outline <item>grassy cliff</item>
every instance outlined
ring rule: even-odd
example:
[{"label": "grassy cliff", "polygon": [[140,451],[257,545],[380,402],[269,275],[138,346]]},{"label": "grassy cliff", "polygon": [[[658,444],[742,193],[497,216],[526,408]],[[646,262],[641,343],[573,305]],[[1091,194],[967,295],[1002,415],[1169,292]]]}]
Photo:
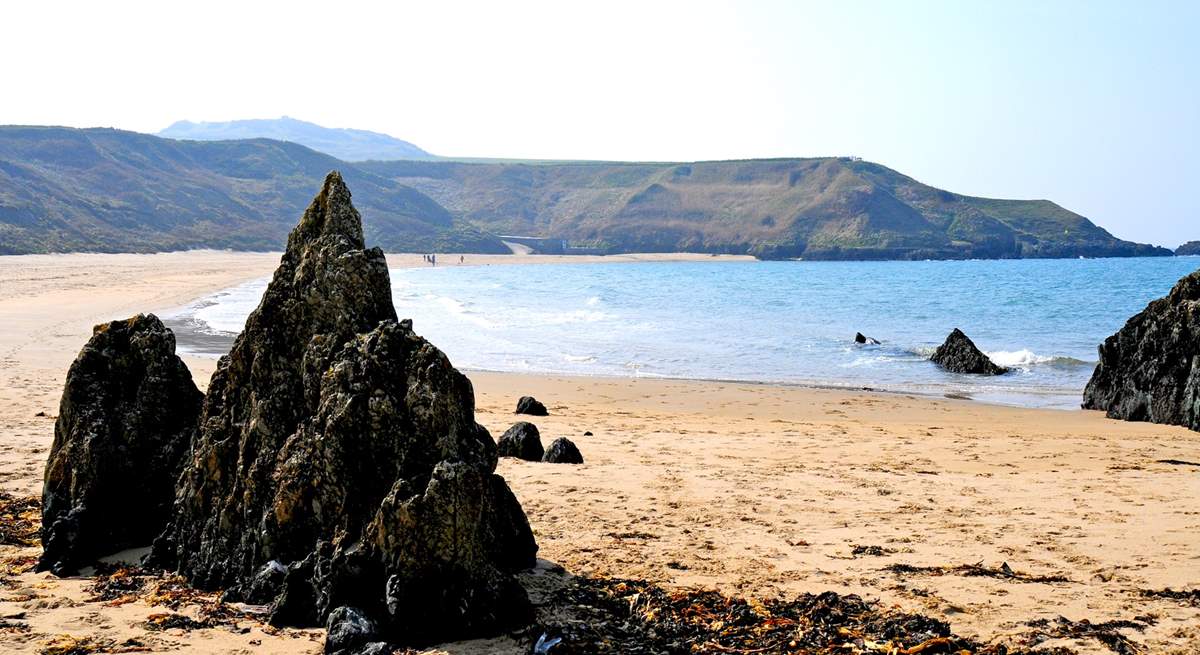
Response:
[{"label": "grassy cliff", "polygon": [[347,163],[296,144],[273,140],[181,141],[116,130],[0,126],[0,253],[83,251],[148,251],[192,248],[277,249],[326,171],[341,169],[363,214],[369,242],[393,251],[505,252],[495,235],[529,235],[565,240],[572,246],[611,252],[686,251],[754,254],[764,258],[868,259],[1170,255],[1168,250],[1119,240],[1084,218],[1049,201],[989,200],[934,189],[880,165],[846,158],[783,159],[685,163],[377,161]]}]

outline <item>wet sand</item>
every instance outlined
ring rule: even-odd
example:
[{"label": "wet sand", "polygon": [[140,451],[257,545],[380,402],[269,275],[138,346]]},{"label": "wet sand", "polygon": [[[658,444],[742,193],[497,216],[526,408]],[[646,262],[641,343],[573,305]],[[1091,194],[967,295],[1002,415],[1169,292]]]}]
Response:
[{"label": "wet sand", "polygon": [[[525,507],[545,560],[573,573],[644,578],[670,585],[698,585],[758,597],[830,590],[861,595],[948,620],[957,633],[1019,641],[1031,620],[1060,616],[1097,622],[1151,615],[1156,623],[1144,632],[1126,631],[1149,652],[1195,653],[1200,642],[1200,609],[1172,600],[1142,598],[1140,589],[1200,588],[1200,467],[1160,463],[1164,460],[1200,461],[1200,435],[1180,428],[1110,421],[1093,412],[1019,409],[951,399],[729,383],[470,373],[478,398],[478,419],[498,437],[512,422],[516,397],[533,394],[550,406],[551,417],[535,418],[545,442],[567,435],[578,444],[587,462],[578,468],[503,460],[500,469]],[[0,490],[22,496],[38,494],[65,371],[97,322],[176,307],[208,293],[271,273],[279,254],[197,252],[154,255],[70,255],[0,258]],[[141,640],[157,652],[320,652],[320,631],[234,632],[223,628],[147,633],[141,622],[161,610],[141,601],[114,606],[88,599],[87,581],[23,572],[0,575],[0,622],[17,614],[29,630],[0,633],[0,652],[35,653],[57,634]],[[1066,577],[1067,582],[1045,583],[1004,578],[892,573],[889,565],[952,566],[980,563],[993,568],[1006,563],[1019,574]],[[521,646],[505,638],[446,646],[434,653],[522,652]],[[0,568],[20,568],[37,548],[0,547]],[[560,258],[466,256],[467,264],[532,263]],[[1046,642],[1086,653],[1110,652],[1096,640]],[[214,360],[187,358],[199,385],[205,386]],[[419,255],[389,255],[390,265],[424,265]]]}]

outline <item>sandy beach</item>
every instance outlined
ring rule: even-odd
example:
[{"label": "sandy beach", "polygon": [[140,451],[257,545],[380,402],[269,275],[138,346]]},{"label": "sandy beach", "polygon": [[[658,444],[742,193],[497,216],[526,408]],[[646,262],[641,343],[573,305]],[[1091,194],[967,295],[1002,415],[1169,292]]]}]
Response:
[{"label": "sandy beach", "polygon": [[[641,578],[673,586],[698,586],[760,598],[830,590],[851,593],[947,620],[959,634],[1018,644],[1037,619],[1138,620],[1146,629],[1123,632],[1152,653],[1200,653],[1200,609],[1182,601],[1141,595],[1144,590],[1200,588],[1200,467],[1163,461],[1200,462],[1200,434],[1176,427],[1112,421],[1095,412],[1021,409],[936,397],[732,383],[469,373],[477,394],[478,418],[497,438],[512,422],[516,397],[531,394],[546,403],[552,416],[535,419],[545,444],[558,435],[574,439],[587,462],[581,466],[550,466],[505,459],[498,468],[520,499],[537,538],[541,560],[576,574]],[[0,257],[0,489],[18,497],[38,496],[65,373],[95,324],[141,312],[165,311],[217,290],[271,273],[280,255],[200,251],[151,255],[63,255]],[[245,633],[222,628],[148,632],[146,618],[163,610],[141,601],[117,604],[92,599],[87,579],[59,579],[27,570],[36,547],[0,546],[0,652],[37,653],[61,635],[104,639],[115,645],[134,638],[154,652],[320,653],[321,631],[249,627]],[[509,638],[435,648],[448,653],[524,652]],[[560,262],[560,256],[465,256],[466,265]],[[631,255],[616,257],[570,257],[571,262],[715,259],[706,255]],[[983,577],[921,567],[976,565],[1013,570],[1010,577]],[[1045,641],[1083,653],[1113,652],[1096,639]],[[187,362],[202,390],[216,361],[189,356]],[[425,266],[420,255],[388,255],[390,266]],[[439,261],[457,266],[458,255],[439,255]]]}]

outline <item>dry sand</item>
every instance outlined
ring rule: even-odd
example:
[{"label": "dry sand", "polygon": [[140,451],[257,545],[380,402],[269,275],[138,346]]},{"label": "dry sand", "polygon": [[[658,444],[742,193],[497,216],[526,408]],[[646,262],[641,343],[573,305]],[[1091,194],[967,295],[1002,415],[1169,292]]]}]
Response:
[{"label": "dry sand", "polygon": [[[497,436],[516,419],[511,413],[518,395],[533,394],[547,403],[553,415],[535,420],[546,442],[560,435],[575,439],[588,463],[580,467],[502,461],[501,468],[529,516],[544,558],[574,573],[646,578],[672,585],[698,585],[758,597],[830,590],[855,593],[948,620],[959,634],[1019,640],[1029,620],[1062,616],[1096,622],[1152,615],[1156,625],[1128,635],[1154,653],[1200,653],[1200,609],[1176,601],[1141,598],[1138,590],[1200,587],[1200,468],[1159,463],[1159,459],[1200,460],[1200,435],[1180,428],[1110,421],[1093,412],[1019,409],[937,398],[745,384],[472,373],[481,421]],[[279,255],[194,252],[153,255],[75,255],[0,258],[0,489],[20,495],[37,495],[65,371],[95,323],[144,311],[165,310],[238,282],[269,274]],[[0,652],[34,653],[57,634],[141,640],[158,652],[320,652],[320,631],[211,630],[146,632],[140,625],[155,609],[140,601],[115,607],[87,600],[86,581],[25,572],[0,581],[0,619],[20,614],[28,631],[0,627]],[[898,575],[885,570],[888,565],[942,566],[979,563],[1031,574],[1065,576],[1070,582],[1048,583],[954,575]],[[504,638],[442,647],[449,653],[523,652]],[[467,264],[543,262],[560,258],[466,256]],[[20,567],[37,549],[0,546],[4,564]],[[1109,653],[1098,641],[1048,641],[1087,653]],[[214,362],[188,358],[202,387]],[[424,265],[419,255],[388,255],[392,265]],[[854,555],[854,546],[879,546],[882,555]]]}]

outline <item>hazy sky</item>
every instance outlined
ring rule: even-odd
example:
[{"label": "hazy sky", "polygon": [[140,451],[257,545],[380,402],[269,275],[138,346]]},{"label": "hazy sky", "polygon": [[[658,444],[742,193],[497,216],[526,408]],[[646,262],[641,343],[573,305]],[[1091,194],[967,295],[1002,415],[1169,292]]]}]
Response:
[{"label": "hazy sky", "polygon": [[898,0],[894,2],[570,2],[405,3],[208,1],[127,3],[23,1],[0,7],[5,27],[0,57],[5,63],[0,123],[109,126],[152,133],[179,119],[218,120],[291,116],[327,125],[385,131],[441,155],[541,158],[678,160],[854,154],[887,165],[927,183],[958,192],[997,197],[1052,199],[1126,238],[1172,246],[1200,236],[1200,2],[991,2]]}]

